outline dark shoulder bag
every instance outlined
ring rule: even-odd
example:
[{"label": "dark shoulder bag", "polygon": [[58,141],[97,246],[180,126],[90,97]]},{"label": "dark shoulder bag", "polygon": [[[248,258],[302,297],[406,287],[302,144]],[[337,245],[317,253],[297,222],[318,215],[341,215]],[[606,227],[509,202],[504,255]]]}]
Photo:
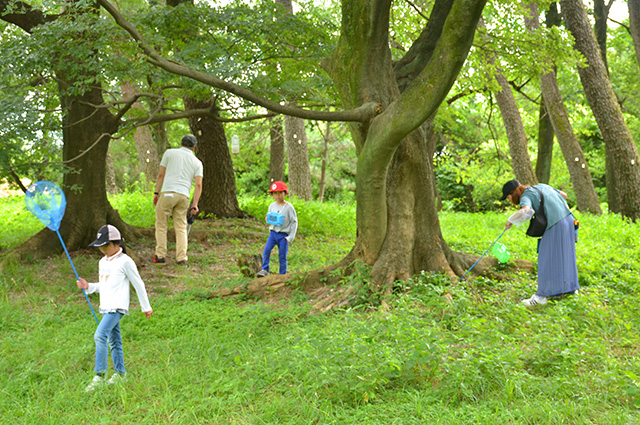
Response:
[{"label": "dark shoulder bag", "polygon": [[544,197],[542,193],[539,189],[532,186],[533,189],[537,190],[540,194],[541,199],[539,208],[534,214],[530,222],[529,228],[526,233],[528,236],[535,237],[542,237],[546,229],[547,225],[547,219],[544,210]]}]

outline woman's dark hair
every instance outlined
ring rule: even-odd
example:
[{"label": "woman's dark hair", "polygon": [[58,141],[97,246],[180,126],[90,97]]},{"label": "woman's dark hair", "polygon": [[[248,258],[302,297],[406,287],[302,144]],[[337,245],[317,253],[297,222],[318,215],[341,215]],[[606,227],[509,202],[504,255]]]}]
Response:
[{"label": "woman's dark hair", "polygon": [[520,185],[511,192],[511,199],[513,203],[513,204],[518,205],[520,204],[520,199],[524,191],[528,186]]}]

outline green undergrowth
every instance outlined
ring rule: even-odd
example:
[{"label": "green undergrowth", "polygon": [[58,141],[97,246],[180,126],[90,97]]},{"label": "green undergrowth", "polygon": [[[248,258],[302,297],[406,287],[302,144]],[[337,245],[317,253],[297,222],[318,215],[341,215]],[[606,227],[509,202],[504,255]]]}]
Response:
[{"label": "green undergrowth", "polygon": [[[132,313],[121,322],[128,379],[123,383],[84,393],[92,374],[95,322],[82,295],[69,280],[69,265],[63,256],[23,265],[11,264],[0,277],[0,424],[345,424],[640,424],[640,318],[637,313],[639,261],[636,237],[638,226],[613,215],[595,217],[583,215],[577,248],[582,294],[551,301],[548,305],[530,309],[519,305],[519,300],[535,291],[535,277],[521,273],[501,282],[478,276],[460,283],[444,276],[426,272],[394,285],[393,293],[384,297],[384,309],[363,297],[357,305],[321,314],[314,311],[311,297],[297,292],[288,300],[258,302],[242,298],[206,298],[205,285],[231,286],[243,280],[214,272],[222,260],[216,240],[189,247],[198,251],[200,263],[189,269],[143,269],[144,276],[166,275],[167,289],[152,292],[153,317],[147,320],[141,313],[132,293]],[[447,213],[440,216],[444,237],[454,250],[482,254],[503,230],[506,214]],[[295,246],[298,268],[317,257],[318,240],[325,240],[330,251],[341,235],[352,231],[355,211],[334,205],[294,202],[301,222],[343,217],[337,226],[306,225],[303,243]],[[511,229],[500,238],[514,258],[535,261],[535,241],[525,236],[522,228]],[[96,273],[97,254],[88,251],[73,254],[80,273]],[[26,221],[18,219],[14,236],[2,236],[3,246],[14,246],[32,230]],[[270,198],[242,201],[248,210],[265,211]],[[119,210],[129,222],[128,211],[136,212],[137,199],[121,203]],[[360,270],[346,285],[366,278],[367,270]],[[354,240],[351,234],[339,243],[347,246]],[[145,205],[136,215],[143,218],[148,212]],[[229,222],[241,231],[241,223]]]}]

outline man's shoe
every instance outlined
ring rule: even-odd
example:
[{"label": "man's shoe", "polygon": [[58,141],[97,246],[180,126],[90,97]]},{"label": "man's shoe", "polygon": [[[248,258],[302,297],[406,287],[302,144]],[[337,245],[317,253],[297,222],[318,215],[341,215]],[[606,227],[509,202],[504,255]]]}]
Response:
[{"label": "man's shoe", "polygon": [[187,260],[183,260],[181,261],[177,261],[177,265],[185,266],[189,265],[188,264]]},{"label": "man's shoe", "polygon": [[85,388],[85,392],[91,392],[93,391],[103,384],[105,380],[104,377],[103,377],[99,375],[95,375],[92,380],[90,384]]},{"label": "man's shoe", "polygon": [[149,262],[162,264],[167,262],[166,261],[165,258],[158,258],[155,254],[153,257],[149,259]]},{"label": "man's shoe", "polygon": [[523,300],[522,301],[523,304],[527,306],[542,305],[547,304],[547,297],[539,296],[535,293],[531,298]]},{"label": "man's shoe", "polygon": [[269,275],[269,272],[267,270],[263,269],[256,273],[256,277],[261,278],[261,277],[265,277]]}]

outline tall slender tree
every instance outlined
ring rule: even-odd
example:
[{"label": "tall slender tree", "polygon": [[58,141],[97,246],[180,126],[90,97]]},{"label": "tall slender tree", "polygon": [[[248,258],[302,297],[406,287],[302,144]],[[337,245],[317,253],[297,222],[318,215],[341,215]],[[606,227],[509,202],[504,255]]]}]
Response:
[{"label": "tall slender tree", "polygon": [[[543,99],[567,165],[576,196],[578,209],[582,211],[598,214],[602,213],[586,159],[574,133],[558,86],[554,63],[547,63],[547,71],[540,76]],[[538,31],[540,27],[537,6],[529,3],[525,8],[525,25],[529,31]]]},{"label": "tall slender tree", "polygon": [[607,190],[610,208],[614,211],[634,220],[640,218],[640,192],[628,188],[640,187],[640,167],[637,147],[625,122],[610,81],[583,3],[579,0],[561,0],[562,15],[565,23],[575,40],[575,48],[585,57],[587,66],[577,68],[587,100],[591,108],[605,143],[607,167]]}]

